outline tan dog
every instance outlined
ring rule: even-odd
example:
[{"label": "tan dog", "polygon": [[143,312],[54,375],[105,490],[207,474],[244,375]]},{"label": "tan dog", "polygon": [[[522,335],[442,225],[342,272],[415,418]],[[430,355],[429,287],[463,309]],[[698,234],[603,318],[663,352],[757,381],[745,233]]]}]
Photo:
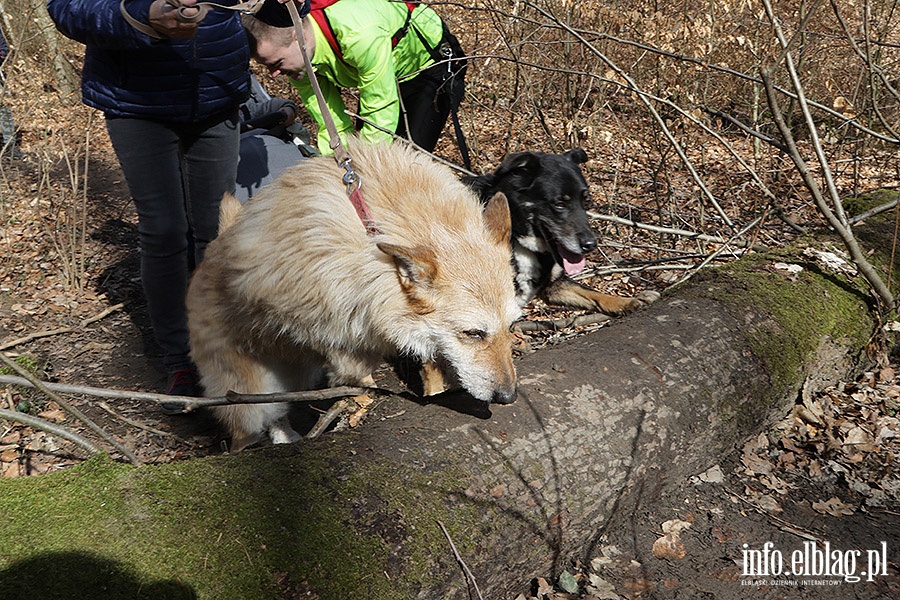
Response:
[{"label": "tan dog", "polygon": [[[372,383],[370,375],[385,356],[398,353],[448,366],[448,374],[479,401],[511,402],[516,396],[516,383],[509,328],[520,313],[515,297],[509,247],[510,217],[506,199],[498,193],[483,211],[478,198],[447,169],[402,145],[366,145],[354,142],[349,148],[370,210],[382,234],[367,235],[347,196],[341,171],[331,158],[312,158],[289,169],[241,209],[234,198],[223,199],[221,235],[208,246],[205,259],[192,278],[187,300],[193,358],[208,396],[220,396],[229,391],[254,394],[307,389],[323,384],[323,371],[330,386]],[[217,406],[216,415],[232,436],[233,451],[257,441],[266,430],[276,444],[299,439],[286,420],[287,404]]]}]

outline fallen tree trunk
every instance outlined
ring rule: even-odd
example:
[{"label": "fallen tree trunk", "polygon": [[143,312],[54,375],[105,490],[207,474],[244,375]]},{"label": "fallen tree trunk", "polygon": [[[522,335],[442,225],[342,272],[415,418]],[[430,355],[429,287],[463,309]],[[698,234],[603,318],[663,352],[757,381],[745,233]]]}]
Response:
[{"label": "fallen tree trunk", "polygon": [[[448,393],[429,405],[398,397],[376,405],[361,427],[317,440],[182,463],[134,468],[93,461],[70,474],[0,484],[0,509],[6,531],[0,549],[7,566],[0,585],[27,586],[31,556],[64,550],[87,573],[93,558],[80,555],[86,550],[123,563],[123,570],[184,585],[204,598],[254,598],[295,597],[310,590],[322,599],[475,598],[448,542],[448,534],[486,598],[513,598],[532,575],[558,573],[574,559],[589,560],[600,537],[666,488],[706,469],[785,413],[801,391],[813,392],[856,371],[865,360],[864,349],[875,326],[865,295],[843,277],[822,271],[801,253],[755,256],[703,273],[648,308],[595,332],[520,359],[520,399],[511,406],[492,406],[487,416],[458,396]],[[68,487],[92,498],[87,513],[70,504]],[[773,267],[778,261],[800,264],[799,274]],[[67,514],[64,524],[50,517]]]}]

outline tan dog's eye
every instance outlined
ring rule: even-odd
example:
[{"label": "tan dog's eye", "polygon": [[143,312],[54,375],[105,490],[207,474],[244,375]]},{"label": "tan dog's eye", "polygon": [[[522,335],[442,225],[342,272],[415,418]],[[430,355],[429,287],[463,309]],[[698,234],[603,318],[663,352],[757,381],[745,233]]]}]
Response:
[{"label": "tan dog's eye", "polygon": [[476,329],[472,329],[461,332],[464,336],[473,340],[477,340],[479,341],[484,340],[487,336],[487,332],[483,330]]}]

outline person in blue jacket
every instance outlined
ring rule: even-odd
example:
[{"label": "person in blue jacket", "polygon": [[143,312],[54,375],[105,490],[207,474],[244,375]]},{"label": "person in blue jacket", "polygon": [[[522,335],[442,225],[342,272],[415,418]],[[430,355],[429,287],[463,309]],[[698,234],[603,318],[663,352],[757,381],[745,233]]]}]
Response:
[{"label": "person in blue jacket", "polygon": [[197,23],[183,19],[199,12],[195,0],[182,0],[181,15],[164,0],[128,0],[122,5],[130,20],[122,13],[119,0],[47,0],[47,10],[60,32],[86,46],[82,79],[82,102],[105,113],[107,129],[137,210],[141,261],[141,277],[155,338],[161,348],[168,377],[167,393],[179,395],[199,395],[197,375],[190,359],[185,300],[189,274],[202,258],[207,244],[217,236],[219,204],[225,192],[234,192],[239,148],[239,106],[248,96],[250,84],[248,44],[237,11],[212,9]]},{"label": "person in blue jacket", "polygon": [[[16,129],[11,109],[0,101],[0,156],[7,156],[18,159],[25,157],[18,148],[16,144]],[[5,76],[2,67],[7,58],[8,52],[8,47],[7,42],[2,30],[0,28],[0,96],[2,94],[5,83]]]}]

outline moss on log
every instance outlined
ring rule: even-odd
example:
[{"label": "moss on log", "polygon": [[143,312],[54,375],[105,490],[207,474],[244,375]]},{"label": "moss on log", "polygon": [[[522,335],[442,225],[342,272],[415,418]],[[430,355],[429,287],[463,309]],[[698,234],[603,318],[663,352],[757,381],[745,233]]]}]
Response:
[{"label": "moss on log", "polygon": [[[396,397],[377,405],[361,428],[283,447],[265,447],[238,454],[134,469],[97,457],[65,473],[0,482],[0,598],[158,598],[253,599],[294,598],[310,591],[323,600],[469,598],[466,581],[437,522],[442,521],[486,598],[514,597],[530,575],[559,572],[572,558],[589,559],[598,538],[666,488],[702,471],[783,415],[802,389],[815,390],[858,369],[875,325],[865,293],[843,276],[824,272],[798,250],[750,257],[703,273],[648,308],[595,332],[520,359],[520,400],[510,406],[493,406],[485,416],[460,396],[447,394],[431,405]],[[802,265],[797,275],[773,267],[778,261]]]}]

